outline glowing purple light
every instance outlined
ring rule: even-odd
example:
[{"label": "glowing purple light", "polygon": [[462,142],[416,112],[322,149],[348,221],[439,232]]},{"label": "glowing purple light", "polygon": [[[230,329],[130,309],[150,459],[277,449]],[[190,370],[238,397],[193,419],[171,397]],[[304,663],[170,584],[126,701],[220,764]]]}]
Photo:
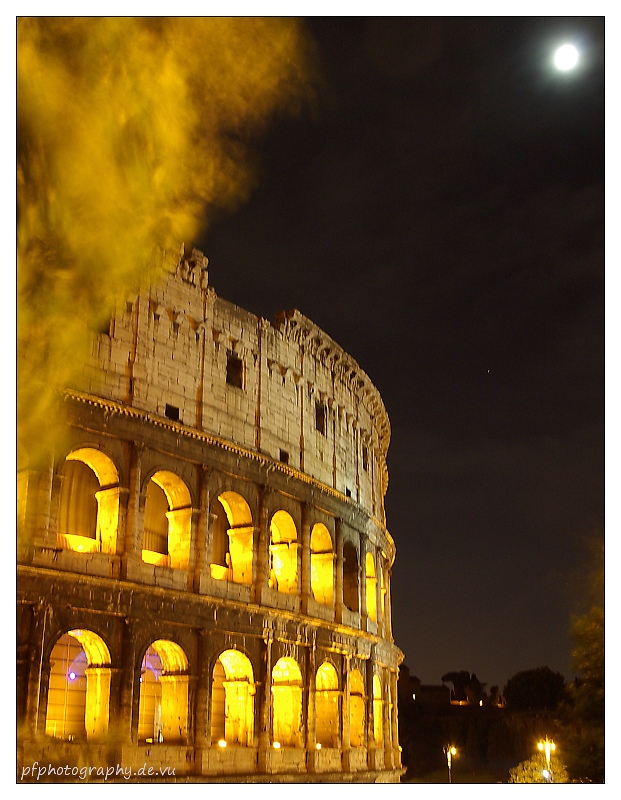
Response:
[{"label": "glowing purple light", "polygon": [[69,679],[72,681],[74,681],[76,677],[76,673],[72,671],[72,672],[69,673]]}]

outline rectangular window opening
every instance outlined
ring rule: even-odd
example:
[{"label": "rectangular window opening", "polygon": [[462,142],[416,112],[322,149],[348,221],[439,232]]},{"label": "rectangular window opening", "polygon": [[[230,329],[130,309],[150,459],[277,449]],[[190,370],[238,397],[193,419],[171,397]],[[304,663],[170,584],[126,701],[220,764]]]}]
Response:
[{"label": "rectangular window opening", "polygon": [[366,471],[368,470],[368,450],[367,446],[363,444],[362,449],[362,462],[363,470]]},{"label": "rectangular window opening", "polygon": [[318,401],[315,406],[315,422],[316,430],[320,432],[321,434],[326,435],[326,408],[324,404]]},{"label": "rectangular window opening", "polygon": [[289,464],[289,454],[286,450],[280,449],[280,461],[285,464]]},{"label": "rectangular window opening", "polygon": [[166,404],[165,409],[165,416],[170,419],[174,421],[179,421],[179,408],[168,404]]},{"label": "rectangular window opening", "polygon": [[226,384],[239,388],[243,388],[243,361],[233,354],[229,354],[227,357],[227,361]]}]

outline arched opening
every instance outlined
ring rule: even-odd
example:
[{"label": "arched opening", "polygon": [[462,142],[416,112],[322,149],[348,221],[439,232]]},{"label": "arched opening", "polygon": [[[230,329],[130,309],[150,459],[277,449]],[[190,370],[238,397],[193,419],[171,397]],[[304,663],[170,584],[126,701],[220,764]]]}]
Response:
[{"label": "arched opening", "polygon": [[81,552],[94,552],[115,553],[117,545],[119,506],[119,481],[118,472],[112,460],[102,452],[93,448],[81,448],[72,452],[67,456],[61,472],[63,478],[60,499],[57,536],[60,547]]},{"label": "arched opening", "polygon": [[212,504],[211,511],[213,515],[212,528],[212,549],[211,576],[219,580],[230,580],[234,582],[248,585],[252,585],[253,549],[253,540],[254,530],[251,511],[245,499],[235,492],[228,491],[221,494]]},{"label": "arched opening", "polygon": [[92,631],[76,629],[62,635],[53,648],[50,659],[51,666],[48,691],[46,722],[46,734],[60,739],[99,739],[107,733],[109,717],[110,669],[110,654],[105,642]]},{"label": "arched opening", "polygon": [[273,743],[278,742],[281,746],[296,747],[302,747],[302,678],[298,664],[293,658],[283,657],[278,660],[272,671],[272,709]]},{"label": "arched opening", "polygon": [[316,710],[316,740],[321,746],[334,748],[339,746],[339,722],[340,718],[338,676],[335,668],[330,662],[324,662],[317,671],[315,704]]},{"label": "arched opening", "polygon": [[191,498],[188,488],[178,476],[171,472],[162,470],[155,473],[148,483],[146,489],[142,559],[146,562],[156,565],[187,569],[189,565],[192,515]]},{"label": "arched opening", "polygon": [[326,526],[321,523],[317,523],[313,527],[310,540],[311,554],[311,588],[313,596],[318,602],[327,605],[334,605],[334,556],[331,536]]},{"label": "arched opening", "polygon": [[255,689],[252,666],[248,657],[239,651],[230,649],[220,655],[214,667],[212,685],[211,733],[213,745],[222,742],[246,746],[253,746],[254,722],[254,703]]},{"label": "arched opening", "polygon": [[373,675],[373,723],[374,741],[379,747],[382,743],[383,737],[383,712],[382,691],[381,682],[378,675]]},{"label": "arched opening", "polygon": [[373,622],[377,622],[377,583],[375,569],[375,561],[372,553],[367,552],[365,558],[366,586],[366,595],[367,615]]},{"label": "arched opening", "polygon": [[346,607],[353,611],[359,611],[359,571],[357,551],[352,542],[348,541],[344,543],[343,552],[343,602]]},{"label": "arched opening", "polygon": [[150,743],[167,742],[182,742],[187,738],[188,715],[188,661],[183,649],[176,643],[166,640],[157,640],[146,650],[141,666],[138,735],[139,741]]},{"label": "arched opening", "polygon": [[355,669],[350,672],[349,678],[350,712],[350,742],[351,746],[357,748],[365,746],[365,695],[363,677],[358,669]]},{"label": "arched opening", "polygon": [[[217,498],[213,503],[211,508],[212,518],[212,576],[221,579],[230,579],[231,560],[228,535],[229,523],[222,503]],[[220,570],[214,570],[215,567],[220,567]]]},{"label": "arched opening", "polygon": [[286,594],[298,594],[298,575],[297,556],[298,550],[296,526],[290,514],[280,509],[273,515],[270,525],[270,563],[269,586]]}]

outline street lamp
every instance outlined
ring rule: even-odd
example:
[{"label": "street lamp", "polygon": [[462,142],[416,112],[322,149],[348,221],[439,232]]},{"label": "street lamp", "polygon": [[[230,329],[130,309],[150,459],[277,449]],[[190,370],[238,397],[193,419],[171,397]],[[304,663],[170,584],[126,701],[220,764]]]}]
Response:
[{"label": "street lamp", "polygon": [[446,754],[448,770],[448,782],[452,784],[452,760],[453,756],[455,756],[457,751],[455,747],[456,746],[448,745],[444,748],[445,755]]},{"label": "street lamp", "polygon": [[542,772],[547,782],[552,782],[551,761],[551,752],[555,751],[556,747],[555,743],[546,736],[546,739],[539,741],[537,746],[540,751],[545,752],[546,761],[547,765],[547,769]]}]

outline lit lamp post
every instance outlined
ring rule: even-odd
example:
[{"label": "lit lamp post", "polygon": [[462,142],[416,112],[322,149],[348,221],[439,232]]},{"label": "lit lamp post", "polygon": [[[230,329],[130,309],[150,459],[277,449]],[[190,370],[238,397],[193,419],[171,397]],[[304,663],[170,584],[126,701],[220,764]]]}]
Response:
[{"label": "lit lamp post", "polygon": [[452,760],[453,756],[455,756],[457,751],[455,747],[451,745],[447,745],[444,749],[445,755],[446,753],[448,772],[448,782],[452,784]]},{"label": "lit lamp post", "polygon": [[543,773],[547,782],[552,782],[551,761],[551,752],[555,751],[556,747],[555,743],[546,736],[546,739],[538,742],[538,749],[545,753],[547,768]]}]

